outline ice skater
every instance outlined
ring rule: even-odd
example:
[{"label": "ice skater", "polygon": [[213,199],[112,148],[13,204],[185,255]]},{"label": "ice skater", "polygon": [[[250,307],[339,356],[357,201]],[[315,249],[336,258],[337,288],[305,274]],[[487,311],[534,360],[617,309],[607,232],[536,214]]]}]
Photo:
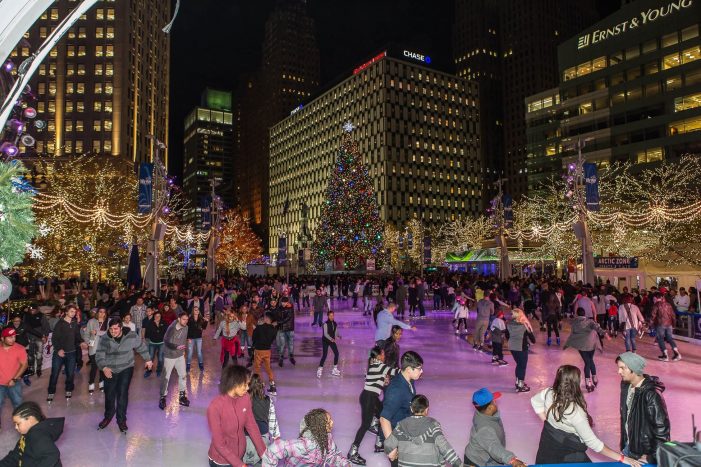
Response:
[{"label": "ice skater", "polygon": [[341,336],[337,334],[337,324],[334,320],[334,311],[327,311],[327,320],[322,327],[323,331],[322,338],[322,355],[317,372],[317,378],[321,378],[323,371],[323,367],[330,347],[334,354],[334,359],[333,368],[331,372],[331,376],[340,376],[342,372],[338,369],[339,353],[336,340],[341,338]]},{"label": "ice skater", "polygon": [[[467,300],[462,295],[456,299],[451,312],[454,312],[454,318],[453,323],[455,326],[455,334],[467,334],[467,320],[469,312],[467,304]],[[461,332],[460,328],[461,324],[463,326],[463,330]]]}]

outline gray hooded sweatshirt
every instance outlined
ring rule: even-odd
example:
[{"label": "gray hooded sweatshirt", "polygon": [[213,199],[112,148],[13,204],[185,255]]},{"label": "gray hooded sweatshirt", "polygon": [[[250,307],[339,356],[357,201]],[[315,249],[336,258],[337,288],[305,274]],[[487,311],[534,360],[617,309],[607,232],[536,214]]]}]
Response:
[{"label": "gray hooded sweatshirt", "polygon": [[475,411],[469,442],[465,449],[465,457],[479,466],[506,465],[516,455],[505,448],[505,434],[503,425],[498,412],[491,416]]},{"label": "gray hooded sweatshirt", "polygon": [[406,418],[398,423],[389,438],[384,441],[385,452],[390,453],[393,449],[398,448],[398,463],[400,467],[424,467],[430,465],[443,465],[447,462],[454,467],[461,467],[462,463],[456,453],[443,434],[439,422],[428,416],[412,416]]}]

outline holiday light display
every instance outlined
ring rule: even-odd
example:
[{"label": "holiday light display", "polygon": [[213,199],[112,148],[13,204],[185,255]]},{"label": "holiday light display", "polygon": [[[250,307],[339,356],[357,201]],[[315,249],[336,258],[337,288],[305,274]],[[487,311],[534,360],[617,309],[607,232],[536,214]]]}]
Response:
[{"label": "holiday light display", "polygon": [[220,239],[220,243],[215,255],[217,264],[224,269],[235,271],[245,274],[247,265],[262,255],[262,241],[252,230],[250,226],[250,219],[243,217],[241,213],[235,210],[231,210],[224,213],[219,234]]},{"label": "holiday light display", "polygon": [[384,252],[389,252],[389,261],[393,270],[403,271],[406,270],[416,270],[420,268],[423,263],[424,248],[423,239],[427,232],[420,220],[416,219],[412,219],[404,224],[401,229],[398,229],[388,222],[385,226],[384,237]]},{"label": "holiday light display", "polygon": [[383,249],[383,235],[384,227],[379,215],[379,209],[370,177],[367,169],[362,162],[357,143],[353,140],[352,133],[355,127],[349,122],[344,124],[341,146],[334,164],[330,177],[325,200],[322,206],[321,217],[316,229],[315,241],[312,248],[313,260],[318,270],[324,270],[328,263],[343,263],[345,269],[354,269],[369,258],[379,259]]}]

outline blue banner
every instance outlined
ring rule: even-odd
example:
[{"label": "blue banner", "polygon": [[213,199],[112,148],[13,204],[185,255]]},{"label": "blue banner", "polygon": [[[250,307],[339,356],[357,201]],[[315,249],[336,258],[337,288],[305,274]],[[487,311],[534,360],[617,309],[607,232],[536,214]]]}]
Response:
[{"label": "blue banner", "polygon": [[287,251],[287,239],[284,237],[279,237],[278,242],[278,265],[284,265],[285,261],[286,261]]},{"label": "blue banner", "polygon": [[424,236],[424,264],[431,264],[431,255],[432,257],[431,248],[431,238],[430,236],[426,236],[425,238]]},{"label": "blue banner", "polygon": [[509,194],[504,194],[502,198],[502,202],[504,211],[504,227],[509,228],[513,227],[513,219],[514,221],[513,212],[513,199]]},{"label": "blue banner", "polygon": [[211,204],[212,200],[211,196],[205,196],[200,198],[201,229],[205,231],[211,229]]},{"label": "blue banner", "polygon": [[138,206],[138,214],[147,214],[151,212],[152,208],[152,182],[153,164],[149,163],[141,163],[139,170],[139,183]]},{"label": "blue banner", "polygon": [[599,181],[597,173],[597,166],[593,163],[584,163],[583,166],[585,186],[586,188],[586,206],[589,211],[599,211],[600,207],[599,186]]}]

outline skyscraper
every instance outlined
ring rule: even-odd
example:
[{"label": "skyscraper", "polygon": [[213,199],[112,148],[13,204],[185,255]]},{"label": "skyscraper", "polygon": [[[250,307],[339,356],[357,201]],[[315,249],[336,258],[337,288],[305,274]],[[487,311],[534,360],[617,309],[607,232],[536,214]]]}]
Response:
[{"label": "skyscraper", "polygon": [[262,50],[262,63],[258,73],[244,78],[241,97],[241,134],[237,149],[237,168],[240,202],[243,214],[250,217],[258,234],[267,239],[269,222],[269,131],[272,126],[287,116],[291,110],[307,99],[318,88],[320,76],[319,52],[316,41],[314,23],[307,13],[305,0],[279,0],[266,23]]},{"label": "skyscraper", "polygon": [[[162,141],[167,142],[169,86],[170,38],[161,29],[171,18],[171,1],[146,2],[105,0],[99,3],[76,22],[43,63],[31,83],[39,118],[48,122],[44,131],[32,130],[37,142],[34,148],[19,148],[30,154],[68,155],[94,153],[127,157],[137,161],[151,161],[155,152],[155,144],[146,136],[153,135]],[[12,59],[20,63],[40,46],[48,35],[77,4],[74,0],[57,0],[25,35],[25,39],[12,54]],[[160,157],[167,161],[167,152]]]},{"label": "skyscraper", "polygon": [[234,175],[233,162],[234,130],[232,108],[232,93],[207,88],[203,93],[200,106],[195,107],[187,117],[185,123],[184,152],[183,171],[184,169],[183,189],[191,206],[185,216],[186,222],[193,224],[199,230],[208,230],[208,215],[211,199],[211,182],[215,181],[217,195],[221,197],[225,207],[232,207],[235,203],[235,188],[232,182]]},{"label": "skyscraper", "polygon": [[525,2],[521,0],[456,0],[456,17],[454,29],[453,52],[458,75],[479,81],[483,147],[484,192],[493,193],[489,185],[502,176],[507,178],[507,190],[516,197],[527,192],[525,98],[539,91],[556,86],[559,81],[557,62],[557,46],[567,38],[591,24],[598,18],[594,0],[536,0]]}]

